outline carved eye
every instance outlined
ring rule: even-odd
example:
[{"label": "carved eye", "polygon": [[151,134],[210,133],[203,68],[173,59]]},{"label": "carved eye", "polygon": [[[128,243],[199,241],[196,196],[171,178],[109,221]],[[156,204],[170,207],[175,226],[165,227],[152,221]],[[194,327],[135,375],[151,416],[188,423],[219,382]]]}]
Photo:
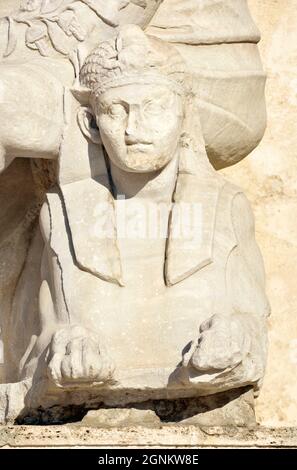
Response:
[{"label": "carved eye", "polygon": [[112,117],[119,119],[124,119],[127,115],[127,113],[124,107],[120,104],[112,104],[108,109],[108,115],[110,115]]},{"label": "carved eye", "polygon": [[164,108],[160,102],[153,101],[146,104],[144,109],[145,113],[151,114],[152,115],[156,115],[161,113],[164,109]]}]

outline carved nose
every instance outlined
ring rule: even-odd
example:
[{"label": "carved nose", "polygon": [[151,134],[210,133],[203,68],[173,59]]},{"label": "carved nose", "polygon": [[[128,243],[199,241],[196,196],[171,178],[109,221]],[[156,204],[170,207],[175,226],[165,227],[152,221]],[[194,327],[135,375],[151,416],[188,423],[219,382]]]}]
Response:
[{"label": "carved nose", "polygon": [[[131,105],[128,114],[128,118],[126,130],[126,135],[131,141],[136,139],[137,130],[139,126],[140,115],[139,111],[136,107],[135,105]],[[135,143],[137,142],[133,142],[131,143]]]},{"label": "carved nose", "polygon": [[125,132],[125,141],[126,145],[144,144],[148,144],[152,143],[145,137],[145,126],[141,119],[141,114],[138,108],[131,109],[132,105],[129,112],[127,126]]},{"label": "carved nose", "polygon": [[137,121],[134,116],[132,119],[130,113],[129,117],[125,134],[126,134],[127,139],[132,140],[136,138],[134,137],[137,130]]}]

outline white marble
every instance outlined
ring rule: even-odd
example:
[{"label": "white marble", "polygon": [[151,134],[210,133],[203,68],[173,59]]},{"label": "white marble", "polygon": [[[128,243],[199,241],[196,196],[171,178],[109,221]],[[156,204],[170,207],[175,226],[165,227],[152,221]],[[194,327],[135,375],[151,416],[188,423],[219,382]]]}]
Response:
[{"label": "white marble", "polygon": [[[5,383],[0,386],[3,422],[14,419],[26,408],[75,405],[93,406],[102,402],[114,406],[154,399],[171,399],[207,395],[247,386],[258,390],[264,375],[266,359],[266,319],[270,311],[265,292],[265,277],[262,258],[255,240],[254,220],[249,202],[241,190],[224,179],[215,169],[233,164],[245,157],[260,142],[265,126],[264,77],[256,46],[259,37],[243,1],[229,6],[241,18],[230,29],[236,41],[231,45],[222,28],[216,41],[211,34],[207,40],[199,34],[194,2],[179,0],[180,11],[168,17],[176,35],[159,34],[161,19],[154,19],[147,31],[143,31],[161,2],[117,1],[92,3],[85,0],[80,2],[81,16],[71,16],[70,1],[48,2],[47,9],[38,2],[23,2],[22,10],[7,19],[7,43],[1,67],[1,102],[0,139],[4,205],[0,215],[6,228],[1,244],[0,300],[3,304],[1,323],[3,331],[5,362]],[[23,179],[32,216],[24,219],[25,208],[19,207],[19,217],[14,213],[19,203],[14,199],[11,211],[9,205],[9,190],[13,191],[13,182]],[[207,1],[199,13],[206,20],[229,14],[216,9],[217,2]],[[178,26],[182,17],[190,10],[193,14],[191,45]],[[24,32],[24,18],[44,15],[44,22]],[[7,244],[7,236],[15,236],[14,246]],[[7,117],[14,115],[13,125],[7,128]],[[98,44],[94,31],[106,38]],[[224,47],[224,58],[219,52],[218,39]],[[247,26],[239,35],[240,20]],[[13,27],[18,41],[11,42]],[[15,246],[20,246],[20,252],[13,258]],[[25,56],[31,57],[25,64],[20,58]],[[257,105],[257,118],[251,116]],[[16,157],[27,157],[20,164]],[[209,73],[203,72],[207,60]],[[160,8],[169,8],[166,0]]]}]

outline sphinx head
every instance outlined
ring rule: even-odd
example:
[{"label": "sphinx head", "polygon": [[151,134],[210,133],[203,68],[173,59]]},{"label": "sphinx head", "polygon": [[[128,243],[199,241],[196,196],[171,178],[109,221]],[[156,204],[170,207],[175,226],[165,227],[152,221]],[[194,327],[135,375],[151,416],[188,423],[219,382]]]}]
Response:
[{"label": "sphinx head", "polygon": [[[108,42],[103,43],[87,57],[81,72],[81,84],[91,90],[91,107],[99,129],[101,140],[111,161],[122,170],[129,172],[147,173],[159,170],[166,166],[176,153],[181,135],[184,116],[184,91],[183,84],[184,76],[183,61],[175,49],[159,40],[148,36],[137,26],[129,25],[121,29],[116,38]],[[94,139],[94,129],[92,133]]]}]

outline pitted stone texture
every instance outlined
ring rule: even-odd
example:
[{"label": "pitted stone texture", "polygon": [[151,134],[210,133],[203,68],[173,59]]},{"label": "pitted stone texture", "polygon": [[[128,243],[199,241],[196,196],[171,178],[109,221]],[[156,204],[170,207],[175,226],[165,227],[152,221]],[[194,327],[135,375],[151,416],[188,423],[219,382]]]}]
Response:
[{"label": "pitted stone texture", "polygon": [[129,447],[152,448],[207,448],[225,447],[242,448],[266,448],[297,447],[297,428],[271,428],[259,427],[254,430],[232,427],[222,428],[218,427],[208,428],[200,428],[193,426],[186,426],[164,425],[159,429],[154,428],[134,427],[106,429],[72,426],[61,426],[39,427],[27,426],[0,426],[0,447],[12,448],[19,447],[52,447],[56,446],[71,447],[83,447],[96,446],[96,448],[125,448]]}]

